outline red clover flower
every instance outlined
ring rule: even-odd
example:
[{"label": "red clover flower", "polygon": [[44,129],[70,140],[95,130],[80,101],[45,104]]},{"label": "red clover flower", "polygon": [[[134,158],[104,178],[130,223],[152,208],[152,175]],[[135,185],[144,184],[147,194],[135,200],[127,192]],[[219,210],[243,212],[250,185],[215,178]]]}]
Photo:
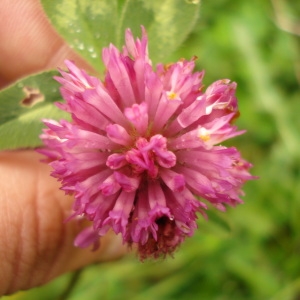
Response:
[{"label": "red clover flower", "polygon": [[234,206],[243,202],[238,196],[243,195],[241,188],[245,181],[253,178],[247,170],[252,166],[242,158],[235,147],[228,148],[219,144],[226,140],[243,133],[231,124],[238,115],[237,100],[235,96],[236,84],[227,79],[215,81],[205,91],[202,82],[204,72],[193,72],[195,60],[183,60],[167,65],[159,64],[154,71],[148,55],[148,41],[144,28],[141,39],[134,40],[132,33],[128,28],[125,35],[126,45],[121,53],[113,44],[103,50],[103,59],[106,70],[104,82],[77,68],[73,62],[65,61],[68,71],[60,71],[62,77],[54,78],[62,85],[61,93],[66,102],[57,104],[59,108],[71,114],[72,121],[43,120],[47,127],[41,137],[46,147],[39,150],[50,159],[53,170],[52,175],[60,180],[64,191],[75,196],[73,216],[83,216],[92,222],[92,226],[82,231],[75,240],[75,245],[85,247],[93,244],[97,248],[100,238],[111,228],[116,234],[121,234],[124,242],[130,245],[136,244],[141,258],[165,256],[174,252],[187,236],[192,236],[197,226],[196,221],[198,212],[205,216],[206,205],[203,198],[220,210],[225,210],[225,205]]}]

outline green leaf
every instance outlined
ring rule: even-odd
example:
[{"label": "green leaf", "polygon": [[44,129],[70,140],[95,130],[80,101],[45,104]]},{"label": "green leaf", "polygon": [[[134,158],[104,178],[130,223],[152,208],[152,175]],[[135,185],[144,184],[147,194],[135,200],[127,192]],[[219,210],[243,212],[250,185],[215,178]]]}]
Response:
[{"label": "green leaf", "polygon": [[114,42],[115,31],[118,18],[118,8],[116,0],[103,0],[99,1],[77,0],[42,0],[41,2],[50,20],[60,34],[69,44],[73,49],[79,53],[99,71],[103,70],[102,62],[100,58],[101,54],[101,49],[109,44],[109,42]]},{"label": "green leaf", "polygon": [[42,144],[39,138],[43,125],[41,119],[46,118],[50,118],[59,119],[67,116],[52,103],[61,100],[59,89],[59,85],[52,77],[59,74],[55,71],[50,71],[28,77],[19,81],[13,85],[5,89],[0,92],[0,150],[21,148],[36,147]]},{"label": "green leaf", "polygon": [[103,47],[107,47],[109,43],[113,43],[120,47],[124,44],[124,32],[126,28],[131,28],[135,36],[141,36],[141,31],[140,25],[144,25],[148,33],[150,44],[150,56],[155,64],[167,57],[178,48],[193,28],[197,20],[199,9],[199,1],[195,0],[154,0],[150,1],[146,0],[103,0],[99,1],[77,0],[41,0],[42,4],[50,20],[54,26],[74,50],[80,54],[97,70],[103,72],[103,66],[100,56]]},{"label": "green leaf", "polygon": [[120,22],[120,26],[118,31],[119,35],[117,38],[118,46],[122,45],[124,42],[123,36],[126,28],[131,28],[135,36],[140,36],[140,25],[144,25],[147,31],[149,39],[149,50],[151,60],[155,63],[162,62],[172,54],[184,41],[192,30],[196,23],[199,13],[200,1],[194,0],[154,0],[150,1],[144,0],[128,0],[123,10]]}]

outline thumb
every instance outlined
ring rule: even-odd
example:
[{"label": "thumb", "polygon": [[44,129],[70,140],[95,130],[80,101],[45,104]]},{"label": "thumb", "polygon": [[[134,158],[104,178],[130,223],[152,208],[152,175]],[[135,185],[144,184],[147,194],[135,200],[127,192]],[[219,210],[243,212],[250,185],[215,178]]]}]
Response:
[{"label": "thumb", "polygon": [[74,237],[82,230],[84,225],[75,220],[65,223],[63,222],[70,214],[72,198],[64,195],[55,179],[49,176],[49,166],[40,162],[40,155],[32,151],[1,152],[0,155],[0,266],[0,295],[9,294],[21,289],[28,289],[45,283],[57,276],[65,272],[77,269],[93,262],[103,261],[118,258],[124,251],[121,242],[115,235],[108,235],[102,238],[100,248],[94,252],[89,249],[80,249],[73,246]]}]

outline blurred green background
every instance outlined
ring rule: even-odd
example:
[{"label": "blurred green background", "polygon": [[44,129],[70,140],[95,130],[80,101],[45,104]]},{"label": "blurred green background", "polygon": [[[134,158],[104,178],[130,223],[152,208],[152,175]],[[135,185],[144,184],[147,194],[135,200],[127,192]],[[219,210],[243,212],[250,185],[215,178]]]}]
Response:
[{"label": "blurred green background", "polygon": [[[141,262],[132,253],[119,261],[91,266],[83,270],[74,289],[64,299],[129,299],[133,300],[188,299],[250,299],[295,300],[300,298],[300,119],[300,1],[290,0],[237,0],[202,0],[200,17],[192,33],[180,48],[170,59],[174,61],[182,57],[189,58],[194,55],[198,57],[197,68],[206,70],[205,82],[206,86],[217,79],[228,78],[238,83],[238,96],[241,115],[237,122],[240,129],[246,129],[247,133],[229,142],[241,150],[243,157],[254,164],[252,173],[261,179],[246,183],[245,190],[244,205],[229,209],[226,213],[212,211],[208,212],[210,221],[199,219],[199,229],[195,235],[184,243],[173,259]],[[30,291],[18,293],[4,299],[59,299],[66,289],[72,274],[67,274],[47,285]]]}]

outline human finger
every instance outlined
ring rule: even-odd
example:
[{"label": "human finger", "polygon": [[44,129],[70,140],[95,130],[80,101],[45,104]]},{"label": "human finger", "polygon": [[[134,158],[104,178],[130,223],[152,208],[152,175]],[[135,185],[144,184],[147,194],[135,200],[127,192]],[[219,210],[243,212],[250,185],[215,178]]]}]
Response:
[{"label": "human finger", "polygon": [[80,268],[90,263],[114,259],[125,253],[119,238],[114,235],[108,234],[102,238],[100,248],[93,252],[89,249],[80,249],[73,246],[74,237],[83,229],[84,224],[76,220],[64,223],[64,220],[71,214],[72,197],[64,194],[59,188],[59,184],[49,176],[49,166],[40,162],[41,156],[33,151],[17,151],[0,153],[0,272],[0,295],[8,294],[23,289],[28,289],[45,283],[63,273]]},{"label": "human finger", "polygon": [[40,1],[36,0],[0,0],[0,36],[1,40],[0,47],[0,88],[11,83],[17,79],[26,75],[44,70],[51,69],[63,66],[63,61],[67,58],[75,61],[80,65],[85,66],[87,65],[65,42],[58,34],[50,23],[45,14],[41,5]]}]

